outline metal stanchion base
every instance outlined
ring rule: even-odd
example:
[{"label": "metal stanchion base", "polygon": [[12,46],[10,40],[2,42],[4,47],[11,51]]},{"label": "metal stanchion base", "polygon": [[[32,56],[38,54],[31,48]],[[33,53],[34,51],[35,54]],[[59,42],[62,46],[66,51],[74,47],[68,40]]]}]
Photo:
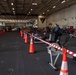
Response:
[{"label": "metal stanchion base", "polygon": [[58,67],[57,69],[53,64],[54,63],[49,63],[50,67],[51,65],[52,67],[55,71],[58,71]]}]

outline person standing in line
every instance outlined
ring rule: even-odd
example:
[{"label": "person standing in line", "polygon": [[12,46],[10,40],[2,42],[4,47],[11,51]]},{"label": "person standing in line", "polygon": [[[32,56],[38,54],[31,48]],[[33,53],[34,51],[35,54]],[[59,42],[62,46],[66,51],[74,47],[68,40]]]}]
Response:
[{"label": "person standing in line", "polygon": [[62,30],[57,23],[54,28],[55,37],[54,38],[54,42],[58,42],[56,41],[59,40],[59,45],[60,43],[60,39],[62,35]]}]

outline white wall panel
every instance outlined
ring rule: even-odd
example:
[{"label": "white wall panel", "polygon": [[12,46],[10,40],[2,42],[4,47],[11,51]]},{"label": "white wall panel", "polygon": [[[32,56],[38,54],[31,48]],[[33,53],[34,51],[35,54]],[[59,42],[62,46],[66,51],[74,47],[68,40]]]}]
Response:
[{"label": "white wall panel", "polygon": [[69,26],[74,26],[76,29],[76,5],[72,5],[74,6],[69,7],[58,12],[56,12],[48,17],[47,20],[47,24],[51,23],[54,24],[56,23],[59,24],[62,28],[64,25]]}]

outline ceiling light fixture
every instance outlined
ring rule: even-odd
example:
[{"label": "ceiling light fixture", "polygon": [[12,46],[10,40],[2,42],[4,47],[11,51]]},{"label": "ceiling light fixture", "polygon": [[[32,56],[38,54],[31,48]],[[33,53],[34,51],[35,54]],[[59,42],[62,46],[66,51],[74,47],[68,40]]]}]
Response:
[{"label": "ceiling light fixture", "polygon": [[11,9],[14,10],[14,8]]},{"label": "ceiling light fixture", "polygon": [[53,6],[53,8],[56,8],[56,6]]},{"label": "ceiling light fixture", "polygon": [[29,11],[29,13],[30,13],[30,12]]},{"label": "ceiling light fixture", "polygon": [[14,16],[15,15],[15,11],[13,11]]},{"label": "ceiling light fixture", "polygon": [[32,5],[37,5],[37,3],[32,3]]},{"label": "ceiling light fixture", "polygon": [[14,15],[16,14],[14,13],[13,13]]},{"label": "ceiling light fixture", "polygon": [[33,10],[32,8],[31,11]]},{"label": "ceiling light fixture", "polygon": [[14,5],[12,2],[11,5]]},{"label": "ceiling light fixture", "polygon": [[43,14],[45,14],[44,11]]},{"label": "ceiling light fixture", "polygon": [[14,10],[13,12],[15,12]]},{"label": "ceiling light fixture", "polygon": [[65,3],[65,0],[64,0],[60,3]]},{"label": "ceiling light fixture", "polygon": [[49,12],[49,10],[46,11]]}]

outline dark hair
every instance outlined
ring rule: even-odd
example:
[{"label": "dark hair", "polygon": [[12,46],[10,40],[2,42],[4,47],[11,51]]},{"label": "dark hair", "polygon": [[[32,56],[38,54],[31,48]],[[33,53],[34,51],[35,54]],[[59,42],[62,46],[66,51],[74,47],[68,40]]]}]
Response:
[{"label": "dark hair", "polygon": [[57,23],[56,26],[59,26]]}]

